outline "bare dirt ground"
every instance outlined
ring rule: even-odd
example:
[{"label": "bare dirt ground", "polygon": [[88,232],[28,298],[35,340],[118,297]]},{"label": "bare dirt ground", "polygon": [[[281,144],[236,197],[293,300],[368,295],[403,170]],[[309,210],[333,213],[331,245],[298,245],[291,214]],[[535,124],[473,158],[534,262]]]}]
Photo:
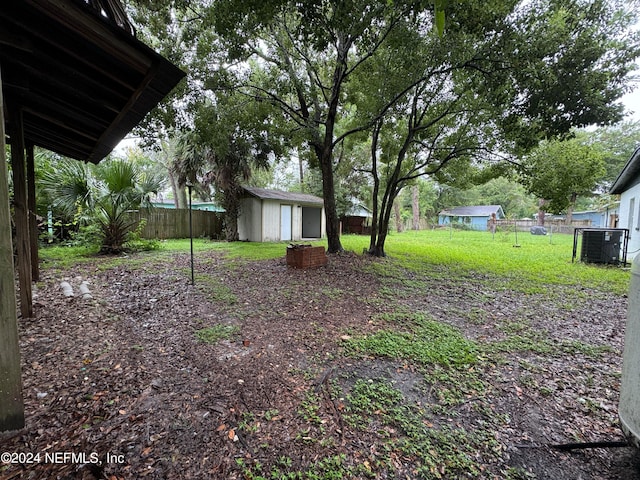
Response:
[{"label": "bare dirt ground", "polygon": [[[37,318],[21,321],[20,328],[27,427],[22,431],[0,436],[0,451],[14,454],[12,463],[0,463],[0,479],[30,479],[383,478],[640,479],[637,452],[630,447],[559,452],[548,445],[572,442],[622,440],[617,413],[627,299],[596,291],[552,287],[545,294],[525,294],[508,289],[502,279],[484,275],[462,277],[442,269],[418,273],[401,270],[391,259],[379,260],[348,254],[330,257],[328,266],[306,271],[287,268],[284,259],[250,262],[212,253],[198,253],[195,286],[190,286],[188,255],[142,254],[124,258],[98,258],[66,270],[44,266],[36,303]],[[389,355],[356,352],[346,347],[349,339],[390,328],[389,315],[400,310],[420,313],[458,329],[465,338],[482,347],[474,364],[458,369],[427,365]],[[229,338],[213,343],[200,340],[196,333],[207,327],[228,326]],[[401,393],[393,405],[382,393],[365,406],[356,391],[386,392],[384,384]],[[76,297],[64,298],[58,283],[66,278],[76,288]],[[77,296],[80,280],[89,280],[93,300]]]}]

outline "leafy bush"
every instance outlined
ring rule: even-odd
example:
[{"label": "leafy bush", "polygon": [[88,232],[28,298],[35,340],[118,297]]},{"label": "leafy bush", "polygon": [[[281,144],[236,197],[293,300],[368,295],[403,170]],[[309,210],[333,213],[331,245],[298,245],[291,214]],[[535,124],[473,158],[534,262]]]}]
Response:
[{"label": "leafy bush", "polygon": [[74,246],[99,247],[102,243],[103,236],[100,227],[94,223],[91,223],[79,226],[76,230],[69,233],[70,238],[63,243],[69,246]]},{"label": "leafy bush", "polygon": [[127,234],[124,246],[126,250],[132,252],[157,250],[161,248],[161,242],[157,239],[145,239],[141,237],[142,232],[146,225],[147,219],[142,219],[135,230],[131,231]]}]

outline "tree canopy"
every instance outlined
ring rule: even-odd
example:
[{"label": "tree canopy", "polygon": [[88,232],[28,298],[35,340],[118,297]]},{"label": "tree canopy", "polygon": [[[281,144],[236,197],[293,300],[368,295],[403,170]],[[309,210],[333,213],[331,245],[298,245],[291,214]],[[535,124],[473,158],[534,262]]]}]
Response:
[{"label": "tree canopy", "polygon": [[225,96],[217,95],[215,106],[207,98],[199,105],[193,130],[183,133],[179,139],[173,167],[179,185],[183,186],[188,183],[197,187],[206,196],[211,185],[214,190],[214,196],[225,211],[225,236],[228,241],[238,240],[237,220],[239,212],[239,201],[242,194],[242,184],[248,182],[254,170],[268,168],[270,156],[279,152],[279,143],[268,127],[268,115],[264,115],[264,109],[270,106],[248,101],[246,97],[235,94]]},{"label": "tree canopy", "polygon": [[580,143],[591,145],[599,145],[603,150],[605,165],[605,172],[598,182],[598,187],[601,192],[607,192],[613,184],[627,162],[634,152],[636,148],[640,147],[640,122],[624,122],[610,126],[606,126],[593,130],[582,130],[576,131],[576,137]]},{"label": "tree canopy", "polygon": [[[467,2],[413,1],[378,2],[354,0],[348,2],[272,0],[261,2],[226,0],[189,2],[136,0],[130,6],[139,19],[147,19],[142,33],[191,73],[178,103],[182,113],[170,119],[188,130],[201,128],[195,118],[202,114],[202,96],[212,99],[209,108],[216,109],[218,96],[238,93],[246,98],[244,105],[268,105],[273,108],[263,126],[265,132],[275,132],[320,174],[327,219],[328,251],[340,251],[337,191],[348,170],[370,174],[373,193],[371,204],[376,212],[376,238],[372,237],[372,253],[382,254],[392,203],[403,187],[423,175],[448,184],[484,172],[486,177],[503,173],[498,164],[515,162],[542,140],[566,137],[573,127],[612,124],[622,117],[622,105],[616,101],[628,90],[629,75],[640,52],[639,33],[632,28],[637,15],[627,2],[596,0],[555,0]],[[224,125],[227,113],[213,115]]]},{"label": "tree canopy", "polygon": [[604,153],[599,146],[581,144],[576,138],[563,141],[556,140],[544,142],[528,156],[523,171],[524,183],[529,191],[545,201],[543,210],[552,213],[560,214],[569,209],[569,218],[572,207],[575,203],[578,196],[593,195],[598,181],[605,173]]}]

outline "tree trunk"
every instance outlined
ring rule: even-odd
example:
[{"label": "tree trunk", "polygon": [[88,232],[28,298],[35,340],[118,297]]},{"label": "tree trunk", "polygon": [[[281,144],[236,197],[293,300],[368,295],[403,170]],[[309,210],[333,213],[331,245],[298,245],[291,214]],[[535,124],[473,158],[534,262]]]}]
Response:
[{"label": "tree trunk", "polygon": [[[372,255],[382,257],[386,255],[384,247],[389,228],[390,219],[395,201],[403,185],[400,176],[400,171],[411,141],[413,136],[409,134],[403,146],[398,153],[396,165],[392,174],[387,180],[385,191],[381,205],[378,226],[378,234],[374,247],[368,251]],[[396,216],[399,220],[398,224],[401,223],[399,212]]]},{"label": "tree trunk", "polygon": [[24,427],[24,407],[22,393],[19,341],[18,333],[14,273],[12,237],[8,187],[6,156],[5,149],[4,112],[2,90],[2,82],[0,77],[0,225],[4,225],[0,229],[0,431],[17,430]]},{"label": "tree trunk", "polygon": [[378,204],[379,184],[379,180],[376,175],[374,178],[374,183],[372,196],[373,200],[372,219],[370,236],[369,253],[374,254],[375,247],[379,228],[378,219]]},{"label": "tree trunk", "polygon": [[339,36],[338,41],[336,65],[333,74],[332,89],[328,104],[328,108],[324,126],[325,130],[322,142],[315,142],[315,150],[320,164],[323,183],[323,192],[326,222],[327,244],[327,253],[338,253],[343,251],[340,239],[340,223],[336,206],[333,166],[334,131],[338,115],[338,108],[340,100],[341,87],[345,79],[345,73],[347,69],[347,60],[351,44],[348,39]]},{"label": "tree trunk", "polygon": [[537,214],[537,222],[539,226],[544,226],[545,224],[545,211],[540,209]]},{"label": "tree trunk", "polygon": [[240,195],[241,187],[238,185],[227,186],[222,196],[221,204],[225,210],[224,216],[225,220],[224,232],[226,241],[230,242],[239,241],[238,222],[238,218],[240,210]]},{"label": "tree trunk", "polygon": [[572,224],[572,218],[573,212],[577,198],[577,194],[576,193],[572,193],[569,206],[567,209],[566,217],[565,220],[565,224],[569,226]]},{"label": "tree trunk", "polygon": [[[373,252],[369,252],[373,255],[378,257],[382,257],[386,256],[385,249],[385,244],[389,229],[391,214],[393,208],[394,202],[391,198],[386,204],[386,206],[382,212],[381,210],[381,216],[379,224],[379,231],[376,243]],[[389,195],[394,197],[397,195]]]},{"label": "tree trunk", "polygon": [[179,209],[180,207],[179,200],[178,195],[179,197],[179,193],[178,184],[174,174],[172,173],[170,169],[167,169],[168,173],[168,177],[173,195],[174,208]]},{"label": "tree trunk", "polygon": [[338,253],[344,251],[340,241],[340,223],[337,212],[335,196],[335,189],[333,167],[332,144],[333,135],[329,133],[329,126],[327,126],[327,131],[322,146],[315,144],[314,149],[320,164],[322,178],[324,207],[325,211],[327,242],[327,253]]},{"label": "tree trunk", "polygon": [[543,199],[539,199],[539,204],[538,202],[539,209],[537,215],[537,222],[539,226],[544,226],[545,222],[545,212],[543,209],[544,204],[545,205],[546,201]]},{"label": "tree trunk", "polygon": [[237,214],[225,214],[225,235],[226,241],[231,242],[239,241],[238,223],[237,221],[238,219]]},{"label": "tree trunk", "polygon": [[304,170],[303,159],[298,155],[299,176],[299,180],[301,191],[305,192],[304,185]]},{"label": "tree trunk", "polygon": [[187,197],[186,188],[183,186],[178,185],[177,188],[177,197],[176,195],[178,207],[183,209],[188,208],[188,201]]},{"label": "tree trunk", "polygon": [[393,204],[394,213],[396,221],[396,229],[397,233],[402,233],[404,229],[403,221],[402,221],[400,208],[399,203],[396,199],[395,201],[394,199]]},{"label": "tree trunk", "polygon": [[371,155],[372,163],[372,176],[374,184],[372,194],[372,219],[370,239],[369,251],[370,255],[379,256],[383,255],[376,255],[376,244],[379,226],[378,221],[378,207],[380,181],[377,169],[377,151],[379,134],[382,127],[382,122],[378,122],[375,126],[372,133]]},{"label": "tree trunk", "polygon": [[570,205],[567,209],[566,215],[565,218],[565,225],[570,226],[572,223],[572,217],[574,208],[573,205]]},{"label": "tree trunk", "polygon": [[419,188],[417,184],[412,187],[412,206],[413,220],[412,224],[413,230],[420,230],[420,223],[419,200]]},{"label": "tree trunk", "polygon": [[328,244],[327,253],[340,253],[343,249],[340,239],[340,224],[337,212],[335,197],[335,192],[333,172],[332,157],[330,152],[327,157],[324,157],[321,163],[321,168],[323,180],[323,190],[326,224],[327,242]]},{"label": "tree trunk", "polygon": [[377,238],[374,246],[370,249],[368,253],[373,256],[378,257],[385,257],[386,255],[384,248],[385,243],[386,239],[386,232],[380,232]]}]

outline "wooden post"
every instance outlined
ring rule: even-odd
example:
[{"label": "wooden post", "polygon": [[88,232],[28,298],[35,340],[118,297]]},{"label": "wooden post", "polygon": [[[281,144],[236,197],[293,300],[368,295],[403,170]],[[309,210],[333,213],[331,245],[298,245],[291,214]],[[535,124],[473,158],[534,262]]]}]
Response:
[{"label": "wooden post", "polygon": [[25,150],[22,109],[14,107],[10,111],[13,128],[11,135],[11,159],[13,175],[14,193],[14,213],[16,232],[16,240],[20,302],[20,311],[23,319],[33,317],[32,292],[31,257],[30,252],[28,205],[25,160]]},{"label": "wooden post", "polygon": [[5,128],[1,73],[0,74],[0,431],[15,430],[24,428],[24,408],[22,394],[19,342],[18,336],[12,241],[7,172],[5,152]]},{"label": "wooden post", "polygon": [[37,208],[36,203],[35,170],[34,145],[29,141],[26,146],[27,172],[27,193],[28,199],[29,221],[30,254],[32,281],[39,282],[39,263],[38,240],[38,226],[36,212]]}]

